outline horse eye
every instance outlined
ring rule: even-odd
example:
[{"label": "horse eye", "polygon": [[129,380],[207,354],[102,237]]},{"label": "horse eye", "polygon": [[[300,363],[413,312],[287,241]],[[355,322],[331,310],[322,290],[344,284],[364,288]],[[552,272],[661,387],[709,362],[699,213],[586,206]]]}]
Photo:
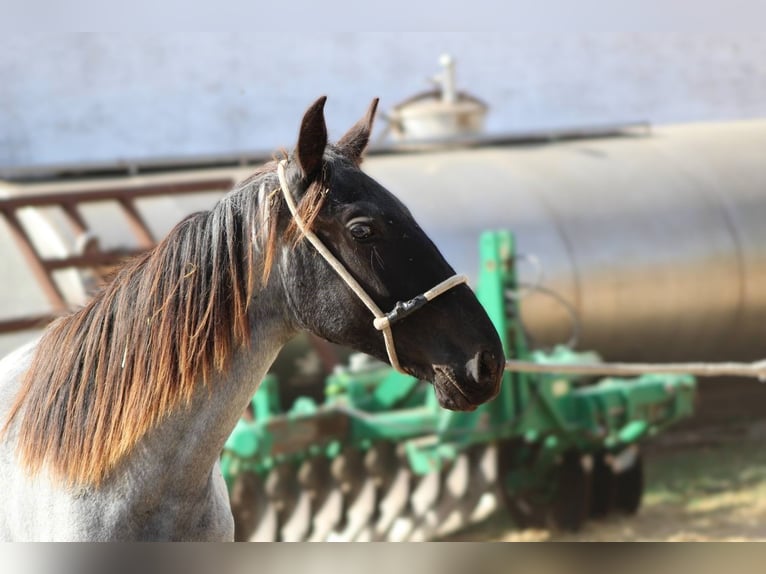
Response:
[{"label": "horse eye", "polygon": [[374,233],[372,228],[369,224],[363,223],[354,223],[349,227],[349,231],[353,238],[360,241],[366,240],[372,237]]}]

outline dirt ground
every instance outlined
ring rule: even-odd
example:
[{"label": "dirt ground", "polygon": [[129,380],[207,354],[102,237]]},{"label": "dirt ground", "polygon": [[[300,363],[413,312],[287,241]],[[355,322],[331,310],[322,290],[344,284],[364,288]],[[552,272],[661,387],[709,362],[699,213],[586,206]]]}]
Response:
[{"label": "dirt ground", "polygon": [[636,516],[612,516],[600,521],[589,521],[581,531],[575,534],[556,533],[544,530],[517,530],[503,511],[451,540],[535,541],[766,541],[766,418],[746,423],[731,423],[679,430],[661,435],[645,448],[646,487],[642,506]]}]

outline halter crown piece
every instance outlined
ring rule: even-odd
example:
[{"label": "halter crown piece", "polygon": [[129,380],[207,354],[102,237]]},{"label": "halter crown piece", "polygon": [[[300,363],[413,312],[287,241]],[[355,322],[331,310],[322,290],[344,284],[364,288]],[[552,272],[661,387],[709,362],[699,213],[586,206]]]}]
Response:
[{"label": "halter crown piece", "polygon": [[391,328],[393,324],[421,308],[427,303],[451,289],[468,281],[465,275],[453,275],[427,291],[407,301],[397,302],[389,313],[384,313],[345,267],[327,248],[318,237],[305,224],[298,214],[296,205],[285,176],[285,170],[286,160],[281,160],[277,169],[281,190],[291,214],[298,228],[305,237],[370,311],[374,315],[373,326],[383,334],[386,349],[391,366],[400,372],[405,373],[398,360]]}]

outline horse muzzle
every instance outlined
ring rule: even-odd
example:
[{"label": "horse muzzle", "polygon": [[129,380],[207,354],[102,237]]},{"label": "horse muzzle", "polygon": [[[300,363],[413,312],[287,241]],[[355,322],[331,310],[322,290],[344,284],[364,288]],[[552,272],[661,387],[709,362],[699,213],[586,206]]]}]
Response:
[{"label": "horse muzzle", "polygon": [[434,388],[440,405],[450,410],[465,411],[472,411],[478,406],[493,399],[499,393],[505,362],[504,357],[488,351],[479,351],[461,368],[456,368],[446,365],[434,365]]}]

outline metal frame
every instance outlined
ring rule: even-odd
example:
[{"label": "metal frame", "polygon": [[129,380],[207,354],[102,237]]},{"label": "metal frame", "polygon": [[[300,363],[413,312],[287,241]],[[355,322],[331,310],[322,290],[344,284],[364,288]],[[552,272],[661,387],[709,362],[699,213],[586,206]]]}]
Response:
[{"label": "metal frame", "polygon": [[[7,224],[13,238],[51,306],[51,312],[20,317],[0,319],[0,335],[42,327],[63,313],[69,310],[69,306],[54,277],[54,272],[64,269],[91,269],[101,276],[103,268],[116,265],[125,259],[142,253],[156,245],[157,241],[135,203],[137,199],[228,191],[235,182],[232,178],[219,177],[140,185],[107,187],[65,192],[26,193],[0,199],[0,216]],[[61,258],[45,258],[39,253],[18,216],[18,211],[23,208],[34,207],[45,208],[52,207],[59,208],[77,236],[88,236],[91,231],[80,209],[80,205],[98,202],[112,202],[118,205],[139,245],[137,249],[113,251],[100,250],[97,243],[84,253],[71,255]]]}]

